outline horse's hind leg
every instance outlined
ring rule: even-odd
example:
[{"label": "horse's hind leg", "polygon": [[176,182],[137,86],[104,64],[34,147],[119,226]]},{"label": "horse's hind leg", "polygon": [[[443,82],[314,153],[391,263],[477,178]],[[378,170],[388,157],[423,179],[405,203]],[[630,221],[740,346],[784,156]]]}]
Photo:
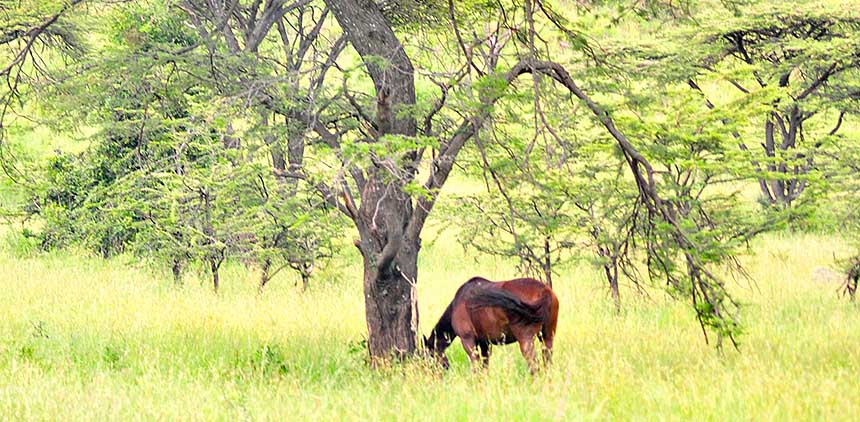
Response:
[{"label": "horse's hind leg", "polygon": [[512,327],[513,333],[519,344],[522,353],[528,364],[531,373],[534,374],[538,369],[538,365],[534,345],[534,338],[538,333],[540,327],[532,326],[522,326],[520,327]]},{"label": "horse's hind leg", "polygon": [[545,324],[539,337],[543,344],[542,351],[543,362],[545,366],[549,365],[552,361],[552,352],[554,336],[554,327],[551,328]]},{"label": "horse's hind leg", "polygon": [[549,319],[545,321],[541,329],[540,338],[543,344],[542,354],[543,356],[543,361],[545,365],[549,365],[552,360],[552,353],[554,337],[556,331],[558,311],[558,303],[555,298],[550,308]]},{"label": "horse's hind leg", "polygon": [[522,353],[526,360],[529,367],[530,372],[533,374],[537,372],[538,368],[536,354],[534,348],[534,336],[533,335],[529,336],[523,336],[518,338],[518,342]]},{"label": "horse's hind leg", "polygon": [[465,350],[470,361],[471,365],[473,369],[477,369],[479,357],[476,348],[476,340],[474,336],[470,336],[461,336],[461,342]]},{"label": "horse's hind leg", "polygon": [[479,341],[477,344],[480,351],[482,365],[484,369],[487,369],[489,364],[490,350],[490,345],[488,341]]}]

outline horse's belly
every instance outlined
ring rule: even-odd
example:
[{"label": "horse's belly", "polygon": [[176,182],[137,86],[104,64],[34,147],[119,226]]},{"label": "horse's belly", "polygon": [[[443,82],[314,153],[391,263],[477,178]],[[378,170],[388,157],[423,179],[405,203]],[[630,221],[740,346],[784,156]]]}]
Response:
[{"label": "horse's belly", "polygon": [[508,344],[516,342],[516,338],[511,331],[509,325],[504,327],[499,327],[494,330],[489,330],[485,331],[481,337],[483,337],[482,340],[486,341],[492,344]]},{"label": "horse's belly", "polygon": [[490,309],[482,309],[472,314],[472,323],[475,328],[478,339],[484,341],[494,344],[509,344],[515,342],[516,339],[511,330],[510,324],[504,312],[498,309],[488,308]]},{"label": "horse's belly", "polygon": [[516,338],[511,334],[506,336],[501,336],[497,338],[493,338],[488,340],[491,344],[498,345],[503,345],[510,344],[516,342]]}]

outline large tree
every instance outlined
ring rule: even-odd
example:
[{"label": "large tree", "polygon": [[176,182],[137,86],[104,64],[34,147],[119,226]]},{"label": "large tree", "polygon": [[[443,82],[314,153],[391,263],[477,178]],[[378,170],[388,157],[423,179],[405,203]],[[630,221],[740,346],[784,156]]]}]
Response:
[{"label": "large tree", "polygon": [[[333,0],[327,2],[351,44],[362,58],[374,89],[375,112],[371,115],[352,102],[369,127],[360,141],[373,145],[365,168],[348,167],[356,193],[345,181],[339,185],[340,191],[337,205],[352,219],[360,236],[355,243],[363,255],[366,313],[371,357],[378,358],[410,354],[415,350],[418,326],[416,287],[418,275],[417,259],[421,244],[421,232],[462,148],[489,117],[492,105],[516,77],[526,72],[525,60],[517,63],[506,72],[492,76],[497,85],[482,88],[476,85],[479,105],[457,123],[441,130],[433,129],[434,117],[446,104],[448,90],[464,77],[465,64],[449,76],[451,83],[438,83],[441,93],[420,119],[425,124],[419,129],[416,103],[415,66],[382,9],[372,0]],[[495,73],[500,51],[496,49],[489,52],[494,58],[486,63],[484,73]],[[416,183],[415,179],[424,161],[429,171],[423,184]]]},{"label": "large tree", "polygon": [[[353,0],[332,0],[328,3],[357,53],[362,57],[375,91],[376,114],[358,113],[368,119],[371,160],[363,170],[350,172],[358,192],[352,197],[349,184],[343,183],[340,206],[353,220],[361,236],[357,244],[365,259],[365,292],[371,356],[408,353],[413,349],[417,320],[414,291],[421,230],[464,144],[493,123],[495,103],[519,90],[513,83],[520,75],[533,75],[529,93],[535,97],[535,110],[540,109],[539,97],[560,98],[570,94],[582,104],[618,148],[636,187],[642,212],[638,223],[645,236],[648,269],[652,276],[665,279],[677,294],[691,297],[701,327],[715,329],[720,338],[726,336],[733,339],[737,328],[737,306],[711,267],[733,260],[733,247],[720,247],[721,240],[746,238],[749,233],[728,234],[715,229],[719,223],[700,201],[701,190],[685,188],[683,183],[700,183],[695,167],[677,167],[678,178],[664,178],[665,171],[651,163],[660,158],[661,147],[651,148],[649,144],[671,143],[673,134],[619,127],[610,113],[577,85],[565,65],[544,58],[535,23],[556,28],[559,36],[576,43],[586,60],[595,56],[582,35],[570,29],[564,18],[543,1],[527,1],[525,7],[500,4],[491,8],[492,12],[483,16],[484,35],[463,36],[463,19],[449,1],[449,17],[465,75],[460,88],[471,93],[472,108],[447,107],[464,117],[452,132],[423,131],[422,135],[435,138],[428,177],[416,196],[405,194],[414,190],[413,181],[428,148],[392,148],[392,139],[408,139],[418,134],[415,107],[415,66],[383,13],[373,2]],[[438,109],[446,106],[444,95],[428,117],[418,120],[431,122]],[[558,90],[541,90],[543,78],[551,82]],[[625,135],[626,130],[641,138],[639,147]],[[549,126],[545,120],[538,119],[540,126]],[[399,153],[381,155],[385,149]],[[443,95],[449,87],[442,84]],[[485,18],[496,15],[496,21]]]}]

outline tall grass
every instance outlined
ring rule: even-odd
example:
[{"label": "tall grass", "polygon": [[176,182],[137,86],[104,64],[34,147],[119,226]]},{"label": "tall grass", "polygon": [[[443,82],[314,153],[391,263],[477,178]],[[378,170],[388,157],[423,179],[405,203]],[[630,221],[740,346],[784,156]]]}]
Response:
[{"label": "tall grass", "polygon": [[[758,253],[745,259],[755,284],[739,283],[732,287],[745,303],[743,319],[746,327],[740,351],[719,352],[705,344],[687,304],[669,302],[658,292],[649,300],[626,295],[623,313],[616,315],[596,271],[584,265],[567,268],[556,284],[562,307],[553,368],[538,377],[530,377],[516,346],[494,348],[490,372],[473,374],[458,342],[449,350],[453,369],[444,375],[415,362],[380,371],[367,368],[361,341],[365,331],[360,277],[355,256],[342,257],[343,265],[302,295],[286,276],[278,278],[263,295],[256,295],[256,275],[238,266],[228,268],[222,293],[214,296],[207,285],[189,279],[184,288],[173,288],[169,278],[129,266],[68,253],[22,258],[7,249],[0,253],[0,416],[3,420],[167,420],[306,419],[459,420],[478,417],[523,420],[568,419],[681,419],[711,420],[742,419],[849,419],[860,412],[860,399],[856,394],[860,354],[860,309],[836,297],[837,284],[813,280],[812,272],[846,247],[838,240],[810,235],[771,235],[752,245]],[[427,332],[460,283],[475,273],[501,279],[515,275],[511,263],[466,255],[448,239],[427,243],[421,255],[419,292],[423,332]]]}]

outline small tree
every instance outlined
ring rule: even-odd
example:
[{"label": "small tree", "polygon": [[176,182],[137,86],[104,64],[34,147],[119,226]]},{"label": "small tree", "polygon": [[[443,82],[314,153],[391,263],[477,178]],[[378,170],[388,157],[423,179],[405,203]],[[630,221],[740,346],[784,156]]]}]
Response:
[{"label": "small tree", "polygon": [[[716,96],[716,90],[735,90],[734,102],[746,112],[726,120],[734,127],[738,145],[755,168],[763,201],[770,206],[791,207],[809,187],[820,181],[826,172],[816,160],[828,146],[827,140],[841,130],[845,113],[852,110],[850,103],[858,98],[860,67],[860,21],[850,10],[829,8],[825,5],[799,5],[793,2],[744,7],[736,16],[712,17],[702,19],[700,24],[681,33],[677,43],[686,46],[680,54],[670,52],[668,60],[689,65],[685,78],[690,78],[690,86],[708,96]],[[703,90],[697,83],[699,79],[718,82]],[[696,54],[687,54],[691,41],[695,43]],[[752,139],[759,139],[760,149],[750,145]],[[750,125],[759,125],[760,129],[754,132]]]},{"label": "small tree", "polygon": [[[338,227],[319,197],[307,194],[304,186],[280,183],[261,153],[270,141],[257,130],[236,130],[225,116],[243,115],[231,102],[222,101],[207,79],[185,69],[194,68],[201,58],[187,50],[201,39],[166,7],[158,9],[158,2],[116,10],[112,41],[116,44],[94,63],[85,66],[86,78],[67,78],[65,83],[51,87],[60,101],[45,105],[44,114],[54,113],[57,122],[74,125],[85,119],[103,129],[94,138],[94,147],[77,156],[55,160],[49,179],[37,191],[33,211],[54,220],[45,233],[46,239],[59,237],[49,233],[59,233],[71,242],[100,237],[105,256],[129,250],[169,263],[176,283],[180,282],[184,267],[192,263],[204,263],[212,276],[213,287],[217,290],[220,283],[219,270],[225,259],[285,256],[306,279],[317,260],[330,255],[327,234]],[[139,19],[145,15],[150,25],[139,27]],[[184,56],[164,52],[186,49]],[[246,149],[237,148],[241,138]]]}]

